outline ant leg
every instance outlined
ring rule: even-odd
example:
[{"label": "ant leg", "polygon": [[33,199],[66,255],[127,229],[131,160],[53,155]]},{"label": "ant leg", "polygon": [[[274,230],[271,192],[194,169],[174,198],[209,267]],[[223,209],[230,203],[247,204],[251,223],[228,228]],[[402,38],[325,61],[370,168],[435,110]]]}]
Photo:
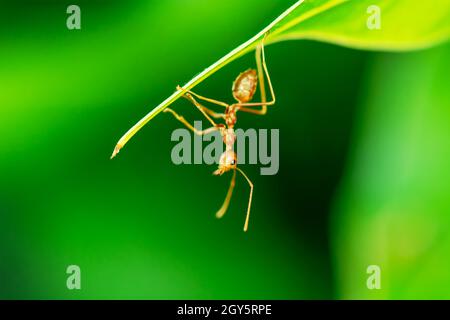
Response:
[{"label": "ant leg", "polygon": [[225,119],[225,114],[221,113],[218,113],[204,106],[199,103],[188,93],[186,93],[183,97],[185,98],[195,105],[197,108],[202,109],[209,115],[214,118],[220,118]]},{"label": "ant leg", "polygon": [[203,110],[209,115],[214,118],[219,119],[217,118],[225,119],[225,114],[221,113],[218,113],[210,109],[203,106],[202,105]]},{"label": "ant leg", "polygon": [[[211,118],[206,110],[208,108],[206,108],[195,100],[195,98],[193,98],[193,96],[188,93],[187,93],[183,96],[187,99],[198,108],[209,122],[215,127],[219,126],[211,119]],[[215,114],[214,112],[214,114],[218,116],[218,114]],[[210,112],[213,112],[211,109]]]},{"label": "ant leg", "polygon": [[260,110],[251,108],[249,107],[242,107],[238,109],[240,111],[249,113],[259,115],[265,115],[267,112],[266,104],[265,106],[264,104]]},{"label": "ant leg", "polygon": [[223,204],[219,210],[217,211],[216,216],[218,218],[222,218],[223,216],[226,212],[228,208],[231,198],[234,187],[235,186],[236,170],[233,171],[233,176],[225,199]]},{"label": "ant leg", "polygon": [[251,181],[244,172],[240,169],[236,167],[236,168],[245,178],[249,184],[250,188],[249,202],[248,205],[247,213],[245,222],[244,227],[244,231],[245,233],[248,229],[248,225],[249,221],[250,212],[252,201],[253,188],[253,184]]},{"label": "ant leg", "polygon": [[[264,75],[261,60],[261,50],[262,46],[260,44],[255,51],[255,58],[257,66],[259,84],[260,88],[260,92],[261,100],[262,103],[266,103],[266,95],[265,86]],[[263,104],[265,105],[262,105],[260,110],[256,110],[251,108],[249,108],[244,107],[239,110],[246,112],[261,115],[265,115],[267,111],[267,104]]]},{"label": "ant leg", "polygon": [[184,90],[186,91],[184,92],[191,94],[196,97],[202,100],[218,105],[226,107],[228,107],[228,105],[227,103],[212,99],[204,97],[193,92],[189,90],[186,90],[180,86],[177,86],[177,90],[183,91]]},{"label": "ant leg", "polygon": [[220,128],[216,126],[203,130],[199,130],[194,127],[189,123],[186,121],[184,117],[177,114],[176,112],[169,108],[165,108],[163,112],[170,112],[175,118],[181,122],[188,128],[198,135],[205,135],[219,129]]},{"label": "ant leg", "polygon": [[[269,73],[267,68],[265,56],[264,43],[267,33],[256,50],[256,61],[258,69],[258,73],[259,81],[260,85],[261,97],[262,102],[256,103],[242,103],[237,105],[244,108],[240,108],[240,110],[246,111],[244,107],[253,107],[260,106],[262,107],[257,114],[266,114],[266,106],[270,106],[275,104],[276,100],[274,90],[271,81]],[[272,98],[272,101],[266,102],[264,79],[262,70],[264,70],[267,80]],[[262,56],[262,62],[260,61]]]}]

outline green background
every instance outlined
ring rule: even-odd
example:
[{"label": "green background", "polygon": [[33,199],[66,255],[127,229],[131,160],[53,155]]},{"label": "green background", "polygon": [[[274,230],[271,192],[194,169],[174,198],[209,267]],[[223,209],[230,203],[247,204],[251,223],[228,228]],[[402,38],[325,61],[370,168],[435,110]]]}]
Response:
[{"label": "green background", "polygon": [[[171,132],[181,125],[170,116],[162,113],[132,139],[115,160],[108,160],[117,139],[133,124],[187,80],[260,30],[290,5],[292,1],[256,1],[168,0],[160,1],[76,1],[81,8],[82,30],[69,31],[66,27],[68,1],[12,1],[0,3],[0,299],[44,299],[119,298],[132,299],[222,299],[450,298],[450,141],[449,44],[416,53],[383,53],[358,51],[310,41],[282,42],[265,50],[278,102],[264,117],[240,114],[238,128],[280,128],[280,170],[276,176],[261,176],[257,165],[241,166],[256,184],[249,233],[242,232],[248,196],[248,184],[239,176],[228,214],[220,221],[213,216],[225,197],[230,175],[212,177],[215,167],[203,165],[175,166],[171,161]],[[251,53],[224,68],[197,87],[194,91],[231,103],[231,83],[238,73],[255,65]],[[81,266],[81,290],[66,289],[66,267],[72,264]],[[367,290],[368,265],[380,265],[382,289]],[[202,119],[186,100],[179,100],[171,107],[190,120]]]}]

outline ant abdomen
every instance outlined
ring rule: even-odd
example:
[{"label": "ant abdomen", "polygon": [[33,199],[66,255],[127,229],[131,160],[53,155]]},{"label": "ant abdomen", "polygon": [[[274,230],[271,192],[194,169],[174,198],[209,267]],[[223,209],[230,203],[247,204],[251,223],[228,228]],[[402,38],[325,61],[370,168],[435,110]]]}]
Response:
[{"label": "ant abdomen", "polygon": [[256,91],[257,85],[257,73],[255,69],[250,69],[241,73],[236,79],[233,84],[232,90],[233,96],[239,103],[245,103],[251,101]]}]

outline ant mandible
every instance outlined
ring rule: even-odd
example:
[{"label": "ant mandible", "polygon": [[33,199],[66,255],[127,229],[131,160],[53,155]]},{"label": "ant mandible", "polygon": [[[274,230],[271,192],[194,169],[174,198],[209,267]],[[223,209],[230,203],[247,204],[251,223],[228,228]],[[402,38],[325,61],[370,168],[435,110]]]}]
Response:
[{"label": "ant mandible", "polygon": [[[275,104],[275,95],[265,61],[264,43],[267,33],[256,50],[256,58],[257,70],[251,69],[241,73],[233,83],[232,89],[232,93],[237,103],[229,104],[202,96],[178,86],[176,90],[185,90],[184,97],[200,110],[205,117],[213,126],[204,130],[198,130],[189,123],[172,109],[166,108],[163,112],[169,112],[178,120],[197,135],[204,135],[219,130],[226,148],[224,152],[220,157],[218,169],[214,171],[213,175],[220,175],[233,169],[233,174],[227,194],[223,204],[216,214],[216,218],[221,218],[227,211],[235,184],[236,174],[238,170],[245,178],[249,184],[250,188],[249,199],[246,218],[244,226],[244,231],[248,231],[248,226],[253,194],[253,184],[246,174],[237,166],[237,156],[233,149],[234,144],[236,140],[234,129],[237,119],[237,112],[240,111],[260,115],[266,114],[268,106]],[[224,107],[225,109],[224,113],[218,113],[200,104],[195,98]],[[271,102],[266,102],[266,98],[264,78],[264,72],[266,76],[272,98]],[[261,102],[250,102],[255,94],[258,82],[260,86]],[[213,119],[223,119],[226,124],[218,124]]]}]

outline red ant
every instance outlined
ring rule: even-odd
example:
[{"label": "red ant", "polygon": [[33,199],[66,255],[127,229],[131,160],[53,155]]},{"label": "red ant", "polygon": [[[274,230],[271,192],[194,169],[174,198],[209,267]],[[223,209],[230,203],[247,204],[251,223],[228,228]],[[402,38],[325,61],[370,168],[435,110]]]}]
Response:
[{"label": "red ant", "polygon": [[[249,184],[250,188],[249,200],[246,218],[243,230],[247,232],[252,201],[253,187],[253,183],[241,169],[237,167],[237,156],[233,149],[234,144],[236,140],[234,129],[237,119],[237,112],[240,111],[260,115],[266,114],[268,106],[275,104],[275,96],[266,64],[264,48],[264,41],[268,33],[257,47],[256,52],[256,58],[257,70],[250,69],[240,74],[233,83],[232,90],[233,96],[237,102],[230,105],[224,102],[204,97],[178,86],[176,90],[181,90],[185,91],[184,97],[199,109],[205,117],[212,125],[210,128],[199,131],[189,123],[185,119],[170,108],[166,108],[163,112],[169,112],[178,120],[197,135],[204,135],[218,130],[222,137],[227,150],[220,157],[218,169],[214,171],[213,175],[220,175],[233,169],[233,176],[224,202],[221,208],[216,213],[216,218],[221,218],[227,211],[235,184],[236,170],[240,172],[245,178]],[[204,101],[224,107],[225,109],[224,113],[218,113],[205,107],[198,102],[194,97]],[[264,78],[264,72],[266,76],[272,98],[272,101],[266,103],[266,98]],[[250,102],[255,94],[258,82],[260,86],[261,102]],[[216,124],[212,118],[225,120],[225,124]]]}]

